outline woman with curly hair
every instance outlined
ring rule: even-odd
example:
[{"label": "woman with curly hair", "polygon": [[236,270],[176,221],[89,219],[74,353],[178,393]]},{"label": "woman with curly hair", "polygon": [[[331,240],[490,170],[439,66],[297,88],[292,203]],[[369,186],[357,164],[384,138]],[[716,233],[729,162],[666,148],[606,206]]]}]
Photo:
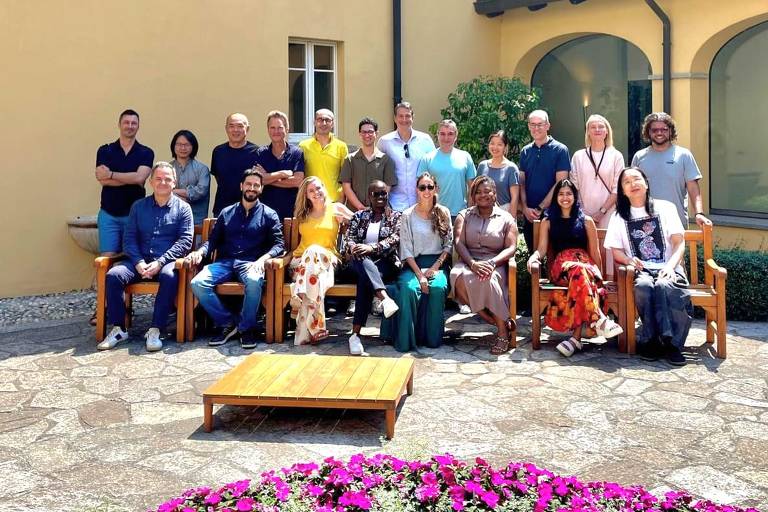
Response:
[{"label": "woman with curly hair", "polygon": [[382,328],[382,337],[392,340],[395,348],[401,352],[416,350],[418,344],[437,349],[441,344],[445,326],[443,314],[448,287],[447,275],[442,268],[446,260],[450,257],[453,238],[449,210],[437,203],[438,187],[435,179],[430,173],[423,173],[416,179],[417,203],[403,212],[401,219],[400,246],[400,258],[404,263],[404,269],[398,278],[396,300],[399,310]]},{"label": "woman with curly hair", "polygon": [[566,291],[554,291],[545,316],[545,323],[556,332],[571,332],[570,338],[560,343],[555,348],[568,358],[582,348],[581,340],[584,327],[593,328],[598,335],[608,338],[620,334],[624,330],[603,313],[600,307],[602,276],[600,271],[601,259],[598,242],[597,230],[594,220],[584,214],[579,203],[578,190],[568,178],[556,183],[553,192],[553,200],[540,227],[538,246],[528,260],[529,272],[533,262],[539,262],[542,256],[546,254],[551,243],[554,256],[548,263],[549,279],[554,284],[567,287]]},{"label": "woman with curly hair", "polygon": [[294,222],[298,223],[300,238],[299,246],[293,251],[293,258],[290,263],[289,270],[292,274],[291,297],[292,317],[295,313],[297,324],[294,345],[315,344],[328,337],[324,301],[326,291],[334,284],[334,270],[341,260],[336,248],[340,225],[349,221],[353,213],[342,204],[331,201],[323,184],[318,177],[307,177],[298,189],[294,212]]}]

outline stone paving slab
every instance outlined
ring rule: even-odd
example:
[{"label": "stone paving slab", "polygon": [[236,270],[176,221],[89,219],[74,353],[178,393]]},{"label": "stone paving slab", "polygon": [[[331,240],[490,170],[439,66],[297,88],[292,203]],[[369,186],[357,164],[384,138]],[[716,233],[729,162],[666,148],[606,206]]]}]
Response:
[{"label": "stone paving slab", "polygon": [[[363,342],[371,356],[416,357],[414,392],[400,407],[396,436],[391,442],[382,439],[382,412],[256,408],[225,406],[216,408],[216,431],[207,435],[202,429],[202,391],[250,353],[233,344],[211,349],[203,340],[181,345],[169,341],[161,353],[147,354],[140,336],[148,320],[146,312],[138,317],[133,339],[109,352],[98,352],[85,317],[4,328],[0,333],[0,479],[3,510],[46,511],[142,511],[192,486],[220,484],[297,462],[383,451],[404,457],[423,457],[446,450],[464,459],[480,456],[499,466],[511,460],[527,460],[558,472],[591,479],[643,485],[654,492],[683,487],[697,495],[718,501],[768,509],[768,326],[734,322],[729,325],[729,359],[718,361],[704,344],[703,323],[695,322],[686,352],[689,365],[676,369],[663,362],[649,363],[621,354],[611,344],[589,345],[585,351],[565,360],[554,349],[555,337],[538,352],[531,349],[527,319],[520,319],[519,348],[498,358],[487,353],[491,330],[472,316],[448,314],[449,337],[443,347],[403,356],[377,340],[377,320],[364,330]],[[256,350],[269,353],[346,354],[349,319],[332,320],[332,340],[317,347],[260,344]]]}]

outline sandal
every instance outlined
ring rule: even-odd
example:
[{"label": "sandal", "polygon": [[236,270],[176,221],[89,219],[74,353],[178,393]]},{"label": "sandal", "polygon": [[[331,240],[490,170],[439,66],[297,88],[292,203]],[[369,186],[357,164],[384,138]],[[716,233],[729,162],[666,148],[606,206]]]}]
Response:
[{"label": "sandal", "polygon": [[311,336],[308,343],[311,345],[316,345],[329,337],[329,330],[320,330],[315,334]]},{"label": "sandal", "polygon": [[494,344],[490,349],[490,353],[493,355],[502,355],[510,350],[510,342],[508,338],[501,337],[497,337]]},{"label": "sandal", "polygon": [[516,340],[515,337],[517,328],[517,324],[515,320],[510,318],[505,322],[508,333],[507,338],[510,346],[514,345]]},{"label": "sandal", "polygon": [[606,339],[615,337],[624,332],[622,327],[614,321],[606,316],[604,316],[595,323],[594,328],[598,336],[602,336],[606,338]]},{"label": "sandal", "polygon": [[574,354],[576,350],[581,350],[582,346],[581,342],[574,337],[572,335],[568,340],[564,340],[555,347],[562,355],[566,357],[570,357]]}]

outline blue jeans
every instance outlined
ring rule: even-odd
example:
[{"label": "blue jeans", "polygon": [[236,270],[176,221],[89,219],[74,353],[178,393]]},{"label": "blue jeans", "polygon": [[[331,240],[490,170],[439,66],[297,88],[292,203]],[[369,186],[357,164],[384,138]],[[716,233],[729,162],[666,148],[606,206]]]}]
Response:
[{"label": "blue jeans", "polygon": [[635,282],[634,291],[637,310],[641,318],[642,324],[638,332],[637,339],[639,345],[655,339],[668,343],[680,349],[684,346],[691,324],[692,305],[686,276],[676,273],[675,280],[658,280],[658,270],[643,269],[638,271]]},{"label": "blue jeans", "polygon": [[[124,300],[124,290],[127,285],[142,281],[141,277],[131,263],[126,261],[121,261],[107,272],[105,285],[107,306],[107,319],[110,324],[125,327],[125,318],[126,312]],[[178,286],[178,275],[175,269],[175,260],[164,265],[154,279],[159,282],[159,289],[155,299],[153,315],[151,326],[163,330],[167,325],[169,316],[177,294]]]},{"label": "blue jeans", "polygon": [[264,281],[264,274],[255,272],[253,262],[241,260],[228,259],[212,263],[204,267],[191,281],[191,287],[193,292],[206,312],[211,316],[215,324],[220,327],[237,323],[237,317],[225,307],[215,292],[215,287],[219,284],[237,279],[245,285],[244,298],[238,324],[238,330],[243,331],[256,327],[258,310],[261,300]]},{"label": "blue jeans", "polygon": [[100,253],[118,253],[122,252],[123,232],[128,220],[128,216],[120,217],[113,216],[100,208],[97,218],[97,222],[99,239],[99,249]]}]

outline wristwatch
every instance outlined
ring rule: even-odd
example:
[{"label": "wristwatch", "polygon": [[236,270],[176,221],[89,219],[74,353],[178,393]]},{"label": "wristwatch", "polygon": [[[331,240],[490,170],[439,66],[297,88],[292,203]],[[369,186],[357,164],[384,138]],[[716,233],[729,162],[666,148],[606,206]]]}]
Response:
[{"label": "wristwatch", "polygon": [[603,207],[601,206],[599,209],[600,213],[605,214],[607,213],[607,210]]}]

